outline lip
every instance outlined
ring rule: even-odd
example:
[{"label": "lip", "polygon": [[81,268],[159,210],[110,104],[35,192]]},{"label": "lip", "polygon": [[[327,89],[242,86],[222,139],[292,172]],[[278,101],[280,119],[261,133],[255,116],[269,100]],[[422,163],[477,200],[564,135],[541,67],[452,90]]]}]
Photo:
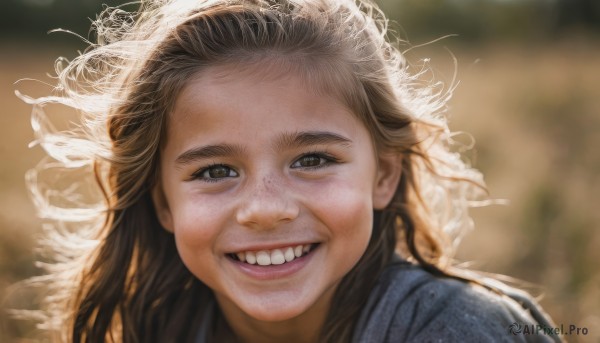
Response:
[{"label": "lip", "polygon": [[261,266],[256,264],[254,265],[235,260],[227,256],[228,261],[233,264],[235,268],[251,278],[257,280],[273,280],[288,277],[294,275],[306,266],[312,259],[314,255],[320,251],[320,244],[313,248],[310,252],[303,256],[295,259],[293,261],[277,265]]}]

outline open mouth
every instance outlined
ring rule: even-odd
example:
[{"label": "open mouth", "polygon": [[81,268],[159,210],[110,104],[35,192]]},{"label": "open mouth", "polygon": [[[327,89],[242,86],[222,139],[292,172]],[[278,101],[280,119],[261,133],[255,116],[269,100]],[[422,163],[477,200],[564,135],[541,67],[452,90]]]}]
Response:
[{"label": "open mouth", "polygon": [[320,244],[318,243],[311,243],[313,244],[308,244],[292,246],[270,250],[250,251],[226,254],[228,257],[234,260],[253,265],[267,266],[274,265],[279,265],[291,262],[309,254]]}]

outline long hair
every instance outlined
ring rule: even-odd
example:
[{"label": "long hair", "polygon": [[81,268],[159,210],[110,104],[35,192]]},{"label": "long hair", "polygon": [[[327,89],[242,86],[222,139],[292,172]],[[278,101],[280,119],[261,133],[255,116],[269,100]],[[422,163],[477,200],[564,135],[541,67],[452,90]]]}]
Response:
[{"label": "long hair", "polygon": [[[462,162],[458,153],[451,152],[452,137],[443,114],[450,93],[439,85],[421,82],[424,69],[413,71],[391,39],[386,18],[372,1],[334,0],[219,0],[177,1],[158,0],[143,2],[138,13],[109,8],[93,23],[98,41],[71,62],[58,61],[56,96],[25,100],[34,105],[33,120],[37,141],[52,158],[27,174],[30,189],[42,215],[55,222],[43,243],[53,251],[55,263],[47,265],[49,274],[36,280],[50,285],[42,327],[57,333],[58,340],[72,342],[95,342],[112,341],[135,342],[158,341],[173,342],[192,341],[203,311],[198,311],[210,301],[211,291],[186,269],[177,253],[173,236],[159,225],[149,193],[156,181],[161,148],[164,144],[167,120],[177,95],[192,75],[211,66],[230,64],[253,65],[264,62],[300,74],[309,87],[339,97],[368,128],[377,152],[393,152],[402,156],[402,176],[392,201],[386,209],[376,212],[372,236],[365,253],[355,267],[343,278],[335,294],[319,340],[325,342],[350,342],[354,325],[377,277],[396,252],[438,275],[450,274],[454,244],[472,224],[467,212],[471,201],[481,195],[484,185],[479,173]],[[56,167],[80,169],[93,173],[101,201],[96,206],[56,205],[37,179],[38,172]],[[43,107],[54,102],[75,108],[83,118],[80,129],[64,132],[54,130]]]}]

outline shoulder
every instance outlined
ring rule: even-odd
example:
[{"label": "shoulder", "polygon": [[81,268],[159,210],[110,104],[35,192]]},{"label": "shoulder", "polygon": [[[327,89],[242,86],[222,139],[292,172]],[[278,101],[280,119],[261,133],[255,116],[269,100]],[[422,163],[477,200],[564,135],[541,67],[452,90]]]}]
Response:
[{"label": "shoulder", "polygon": [[[558,338],[542,335],[526,335],[516,332],[520,328],[540,325],[550,327],[551,323],[541,309],[530,296],[523,292],[504,286],[501,292],[493,291],[481,286],[449,278],[436,277],[416,266],[403,261],[395,261],[385,270],[371,294],[363,311],[354,334],[354,342],[539,342],[552,342]],[[513,324],[516,335],[509,330]]]}]

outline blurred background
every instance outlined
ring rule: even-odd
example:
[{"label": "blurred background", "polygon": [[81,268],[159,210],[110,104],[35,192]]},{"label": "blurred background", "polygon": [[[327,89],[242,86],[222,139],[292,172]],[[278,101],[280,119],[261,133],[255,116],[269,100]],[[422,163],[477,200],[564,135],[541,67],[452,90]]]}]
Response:
[{"label": "blurred background", "polygon": [[[449,110],[452,130],[469,132],[476,141],[475,148],[464,156],[484,173],[492,198],[509,199],[510,204],[473,209],[476,229],[466,236],[459,250],[458,261],[470,261],[473,269],[509,275],[525,282],[530,292],[542,296],[541,303],[557,324],[575,325],[589,329],[587,335],[565,337],[571,342],[600,342],[600,0],[380,0],[383,9],[394,22],[391,27],[414,47],[405,56],[416,66],[427,63],[432,67],[431,77],[450,86],[456,71],[458,82]],[[24,288],[18,282],[39,272],[34,266],[36,241],[41,235],[41,226],[25,187],[24,173],[43,157],[40,147],[27,148],[33,137],[29,122],[30,108],[14,95],[15,89],[32,96],[47,95],[52,88],[42,83],[18,79],[34,79],[52,83],[53,61],[61,55],[71,59],[86,45],[71,34],[46,32],[57,28],[68,29],[88,38],[91,19],[104,8],[102,4],[116,5],[125,1],[77,0],[1,0],[0,5],[0,247],[0,342],[34,342],[38,333],[33,323],[10,319],[5,308],[35,308],[37,294]],[[425,44],[449,35],[435,43]]]}]

